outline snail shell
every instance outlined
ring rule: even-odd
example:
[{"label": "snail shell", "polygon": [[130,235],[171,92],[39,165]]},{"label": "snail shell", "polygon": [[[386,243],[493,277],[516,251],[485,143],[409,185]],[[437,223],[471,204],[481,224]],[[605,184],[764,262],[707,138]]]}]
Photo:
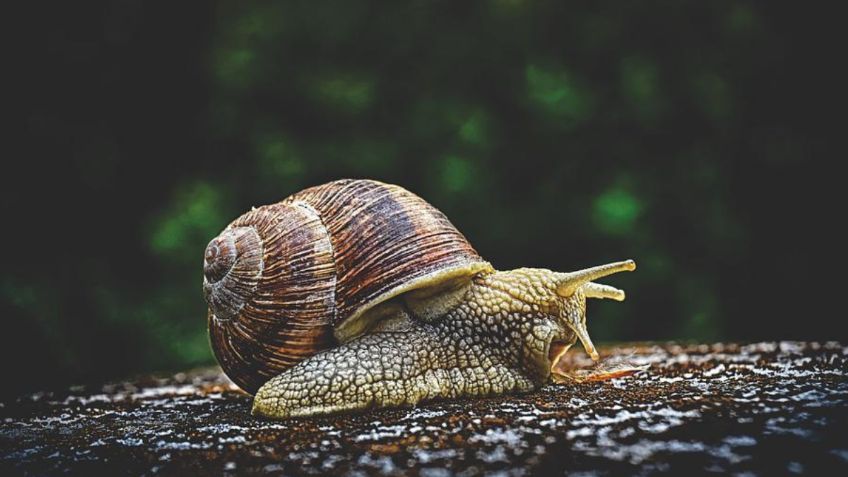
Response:
[{"label": "snail shell", "polygon": [[341,180],[303,190],[275,204],[256,208],[236,219],[217,237],[210,242],[205,252],[203,289],[208,306],[208,324],[212,348],[225,373],[244,390],[253,393],[269,379],[304,359],[341,341],[347,341],[366,331],[363,323],[376,306],[409,291],[432,286],[442,280],[472,275],[491,268],[441,212],[419,197],[400,187],[369,180]]}]

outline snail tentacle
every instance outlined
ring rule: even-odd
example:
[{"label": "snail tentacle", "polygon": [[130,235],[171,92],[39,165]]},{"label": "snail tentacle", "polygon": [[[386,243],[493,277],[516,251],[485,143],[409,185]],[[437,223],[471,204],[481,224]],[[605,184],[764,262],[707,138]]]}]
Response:
[{"label": "snail tentacle", "polygon": [[631,260],[620,261],[598,266],[574,272],[558,274],[556,279],[557,283],[557,293],[564,298],[570,296],[580,287],[589,282],[606,276],[625,271],[632,271],[636,269],[635,261]]}]

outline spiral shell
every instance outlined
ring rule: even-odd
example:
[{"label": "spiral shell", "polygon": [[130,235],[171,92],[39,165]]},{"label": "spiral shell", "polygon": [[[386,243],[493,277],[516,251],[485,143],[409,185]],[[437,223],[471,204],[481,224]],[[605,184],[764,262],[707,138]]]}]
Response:
[{"label": "spiral shell", "polygon": [[207,246],[204,261],[204,293],[209,306],[208,323],[212,348],[223,369],[236,384],[252,393],[267,380],[300,361],[333,345],[339,339],[350,339],[359,329],[355,324],[373,307],[405,292],[433,284],[443,277],[469,276],[490,268],[442,213],[417,196],[400,187],[369,180],[341,180],[310,188],[295,194],[278,203],[257,208],[238,218]]}]

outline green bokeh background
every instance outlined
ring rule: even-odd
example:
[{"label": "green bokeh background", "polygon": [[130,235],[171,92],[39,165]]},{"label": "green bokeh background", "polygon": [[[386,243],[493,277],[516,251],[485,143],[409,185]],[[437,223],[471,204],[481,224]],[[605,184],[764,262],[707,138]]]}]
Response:
[{"label": "green bokeh background", "polygon": [[200,285],[202,253],[209,239],[249,207],[274,202],[302,188],[342,177],[366,177],[401,184],[439,207],[497,268],[532,266],[566,271],[625,258],[637,259],[639,271],[607,280],[628,290],[626,303],[591,302],[588,327],[596,341],[669,340],[845,339],[826,306],[808,299],[824,291],[811,281],[833,190],[822,185],[831,173],[817,160],[830,155],[831,95],[838,83],[827,70],[839,57],[826,55],[834,44],[826,13],[777,2],[540,2],[513,0],[470,2],[318,1],[302,2],[89,2],[27,12],[15,93],[25,99],[15,139],[25,143],[3,180],[5,266],[0,272],[4,328],[1,356],[10,391],[211,364]]}]

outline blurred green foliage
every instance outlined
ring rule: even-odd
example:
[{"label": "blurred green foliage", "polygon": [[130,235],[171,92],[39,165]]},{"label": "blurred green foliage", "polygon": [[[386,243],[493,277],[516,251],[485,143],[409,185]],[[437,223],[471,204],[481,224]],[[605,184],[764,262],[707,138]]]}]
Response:
[{"label": "blurred green foliage", "polygon": [[[595,340],[830,338],[836,331],[799,296],[772,300],[750,299],[774,294],[774,286],[811,273],[811,248],[802,244],[819,219],[801,214],[786,228],[785,211],[818,202],[807,161],[821,152],[824,119],[814,95],[828,87],[809,84],[812,61],[807,55],[819,25],[799,25],[794,9],[769,2],[623,2],[601,5],[567,2],[387,2],[322,0],[310,2],[222,2],[198,5],[116,2],[31,13],[40,19],[25,86],[28,108],[23,114],[30,143],[16,181],[6,184],[3,205],[8,224],[28,237],[5,249],[16,251],[0,274],[4,319],[16,328],[3,342],[3,362],[25,361],[26,369],[12,369],[14,389],[151,370],[176,369],[213,362],[206,340],[205,309],[200,290],[202,253],[208,240],[250,206],[277,201],[302,188],[342,177],[367,177],[401,184],[437,205],[496,267],[540,266],[564,271],[631,257],[640,264],[637,272],[608,280],[628,290],[627,303],[591,303],[589,325]],[[802,328],[785,317],[802,313],[811,325]]]}]

